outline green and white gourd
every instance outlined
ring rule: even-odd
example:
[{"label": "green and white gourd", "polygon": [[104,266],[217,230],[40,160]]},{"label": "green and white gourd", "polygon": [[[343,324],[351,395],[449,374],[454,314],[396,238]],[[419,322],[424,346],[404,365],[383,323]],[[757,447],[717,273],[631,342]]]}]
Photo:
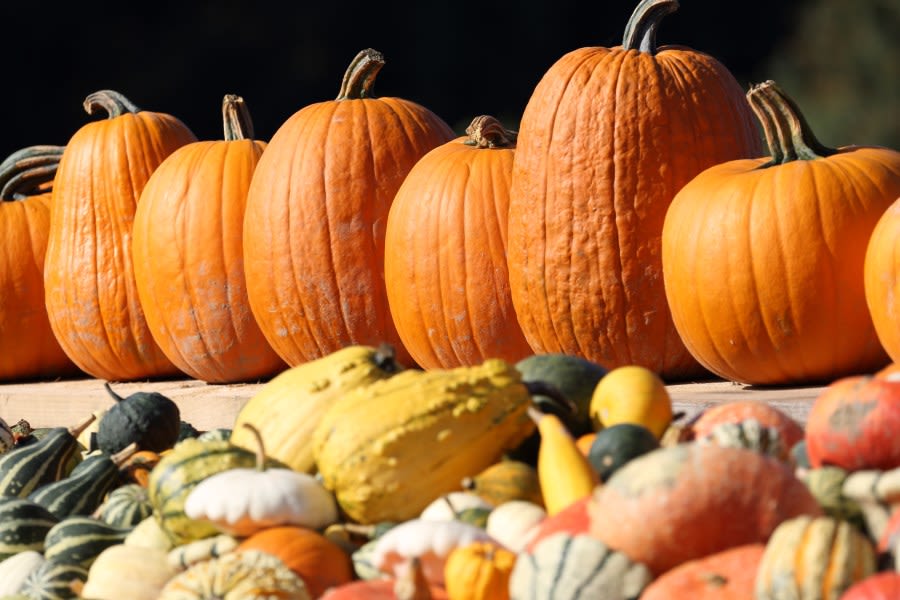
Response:
[{"label": "green and white gourd", "polygon": [[0,498],[0,560],[4,560],[16,554],[30,550],[40,552],[44,551],[45,536],[60,520],[41,506],[23,498]]}]

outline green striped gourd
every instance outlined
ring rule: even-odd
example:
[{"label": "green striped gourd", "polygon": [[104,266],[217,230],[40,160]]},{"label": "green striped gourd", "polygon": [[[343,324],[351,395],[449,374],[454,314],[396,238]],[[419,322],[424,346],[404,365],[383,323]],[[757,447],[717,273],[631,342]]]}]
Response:
[{"label": "green striped gourd", "polygon": [[[149,496],[154,515],[175,545],[181,544],[218,534],[219,530],[209,522],[191,519],[184,514],[184,504],[188,495],[194,487],[209,476],[231,468],[253,468],[256,463],[256,454],[224,440],[201,440],[193,438],[178,443],[151,471],[148,486]],[[270,460],[267,466],[283,466]]]},{"label": "green striped gourd", "polygon": [[713,427],[706,435],[697,438],[697,442],[701,444],[714,444],[725,447],[731,447],[748,449],[785,461],[789,460],[789,449],[784,442],[778,428],[764,425],[756,419],[751,418],[738,422],[723,422]]},{"label": "green striped gourd", "polygon": [[76,590],[87,580],[88,570],[84,567],[78,565],[63,563],[53,560],[47,560],[27,577],[20,591],[32,600],[68,600],[80,597]]},{"label": "green striped gourd", "polygon": [[0,455],[0,496],[13,497],[26,497],[39,486],[59,480],[66,476],[66,469],[72,456],[79,447],[76,436],[95,419],[92,414],[89,419],[74,428],[54,427],[39,440],[26,446],[18,446],[12,450]]},{"label": "green striped gourd", "polygon": [[0,498],[0,561],[20,552],[31,550],[42,552],[44,548],[44,540],[51,528],[60,521],[43,507],[25,499],[19,498]]},{"label": "green striped gourd", "polygon": [[29,495],[28,499],[47,508],[51,513],[61,519],[74,515],[88,515],[94,512],[102,502],[105,495],[118,484],[120,466],[137,448],[135,443],[113,457],[103,452],[90,455],[77,465],[67,477],[39,487]]},{"label": "green striped gourd", "polygon": [[97,511],[96,515],[105,522],[115,527],[124,528],[131,528],[152,515],[153,509],[149,499],[149,494],[146,489],[138,484],[126,484],[112,490]]},{"label": "green striped gourd", "polygon": [[131,528],[116,528],[96,518],[83,516],[70,516],[60,521],[49,530],[44,540],[44,555],[49,560],[54,560],[61,563],[73,564],[88,568],[100,552],[112,545],[123,543]]}]

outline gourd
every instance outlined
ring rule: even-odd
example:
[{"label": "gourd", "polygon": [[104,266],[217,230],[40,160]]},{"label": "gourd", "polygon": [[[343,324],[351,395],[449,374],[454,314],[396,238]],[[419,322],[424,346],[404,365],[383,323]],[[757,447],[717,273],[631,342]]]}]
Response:
[{"label": "gourd", "polygon": [[104,386],[109,395],[115,400],[115,404],[102,414],[98,428],[97,437],[98,448],[108,453],[114,454],[121,451],[130,444],[137,443],[138,449],[159,452],[171,448],[177,440],[180,432],[180,409],[176,403],[159,392],[136,392],[124,398],[115,393],[107,381]]},{"label": "gourd", "polygon": [[0,559],[0,598],[19,592],[23,583],[29,574],[37,569],[45,560],[43,556],[40,552],[33,550],[24,550],[4,559]]},{"label": "gourd", "polygon": [[648,429],[642,425],[631,423],[620,423],[602,429],[598,431],[588,451],[587,458],[597,475],[600,482],[605,482],[620,468],[629,461],[659,448],[660,444],[656,436]]},{"label": "gourd", "polygon": [[225,533],[215,536],[189,542],[175,547],[169,550],[166,556],[166,561],[170,566],[178,571],[183,571],[200,562],[219,557],[235,550],[239,544],[239,539]]},{"label": "gourd", "polygon": [[43,507],[25,499],[8,497],[0,497],[0,560],[4,560],[21,552],[32,551],[43,552],[45,537],[52,527],[60,520]]},{"label": "gourd", "polygon": [[241,409],[236,418],[230,438],[231,443],[251,451],[255,450],[255,438],[245,424],[251,424],[264,438],[271,457],[300,472],[313,472],[315,468],[311,439],[313,431],[323,415],[337,399],[355,388],[390,377],[404,368],[395,360],[393,348],[385,344],[377,347],[353,345],[336,351],[321,358],[287,369],[265,384]]},{"label": "gourd", "polygon": [[251,177],[266,144],[253,139],[253,127],[250,114],[242,98],[229,94],[224,97],[222,104],[224,140],[192,142],[175,150],[153,172],[141,193],[134,217],[132,251],[137,290],[149,329],[154,339],[169,360],[190,377],[212,383],[253,381],[270,377],[286,366],[268,344],[249,309],[244,275],[242,239],[244,208]]},{"label": "gourd", "polygon": [[140,110],[124,96],[110,89],[89,94],[83,104],[89,115],[101,109],[108,113],[108,118],[83,125],[67,143],[54,182],[53,208],[44,266],[46,306],[52,330],[64,351],[80,369],[98,379],[121,381],[173,375],[179,373],[154,342],[146,324],[137,293],[131,259],[131,232],[136,204],[149,175],[172,151],[197,139],[183,123],[171,115]]},{"label": "gourd", "polygon": [[88,577],[88,570],[80,565],[57,561],[53,559],[47,559],[35,570],[28,575],[22,585],[19,592],[34,600],[61,600],[76,599],[80,596],[77,591]]},{"label": "gourd", "polygon": [[418,517],[425,520],[452,520],[457,519],[471,522],[463,518],[463,514],[472,514],[479,512],[486,514],[492,510],[493,505],[478,495],[465,491],[454,491],[441,496],[435,499],[425,507]]},{"label": "gourd", "polygon": [[678,8],[677,0],[641,0],[629,19],[621,47],[584,47],[567,53],[552,65],[534,89],[522,115],[513,172],[508,221],[508,267],[513,304],[526,338],[536,353],[559,352],[581,356],[611,369],[628,364],[645,366],[670,381],[704,372],[679,339],[667,304],[663,282],[660,237],[668,205],[678,190],[701,170],[724,161],[759,154],[759,139],[742,88],[725,66],[711,56],[683,46],[656,46],[656,36],[664,17]]},{"label": "gourd", "polygon": [[855,583],[848,588],[841,597],[841,600],[891,600],[900,596],[900,573],[894,572],[880,572],[871,575]]},{"label": "gourd", "polygon": [[153,514],[145,518],[132,528],[130,532],[123,541],[123,544],[133,546],[145,548],[155,548],[168,551],[173,548],[173,543],[168,534],[162,527],[159,520]]},{"label": "gourd", "polygon": [[427,108],[405,99],[373,96],[374,80],[385,62],[382,54],[368,48],[358,53],[347,69],[337,99],[307,105],[285,121],[274,134],[254,172],[247,198],[243,244],[248,298],[253,315],[273,349],[291,366],[310,361],[350,345],[394,344],[400,362],[411,364],[391,318],[384,281],[385,227],[391,203],[409,170],[427,151],[455,137],[451,128]]},{"label": "gourd", "polygon": [[117,528],[93,517],[83,516],[71,516],[63,519],[51,527],[44,540],[44,554],[46,558],[63,564],[76,565],[88,568],[102,551],[111,546],[122,543],[130,532],[131,528]]},{"label": "gourd", "polygon": [[864,289],[864,259],[869,238],[880,216],[900,194],[900,152],[880,147],[850,146],[830,150],[818,142],[795,103],[772,80],[753,86],[747,95],[762,124],[771,156],[724,162],[703,171],[679,190],[666,214],[662,237],[662,256],[665,291],[677,329],[689,350],[706,368],[726,379],[753,384],[795,384],[830,381],[849,375],[876,371],[889,361],[878,339],[866,303]]},{"label": "gourd", "polygon": [[509,582],[517,557],[515,553],[491,541],[481,541],[455,547],[448,556],[445,565],[445,585],[450,600],[504,600],[509,598]]},{"label": "gourd", "polygon": [[713,428],[722,423],[737,423],[750,419],[754,419],[764,426],[775,428],[779,431],[779,436],[786,447],[791,450],[798,442],[804,439],[804,429],[791,417],[782,410],[764,401],[756,400],[737,400],[722,403],[703,410],[690,426],[690,437],[695,438],[702,437],[708,434]]},{"label": "gourd", "polygon": [[509,292],[506,259],[506,218],[516,136],[492,116],[480,115],[473,120],[463,136],[436,147],[414,164],[398,189],[388,212],[384,243],[384,279],[390,311],[400,339],[416,363],[423,368],[451,368],[479,364],[490,357],[515,362],[532,353],[518,323]]},{"label": "gourd", "polygon": [[[0,380],[12,380],[70,376],[77,373],[77,369],[62,350],[51,329],[44,301],[44,282],[43,267],[49,232],[52,183],[64,146],[38,145],[23,148],[9,155],[0,165],[0,239],[4,240],[0,260],[0,327]],[[4,442],[0,433],[0,453],[4,452]]]},{"label": "gourd", "polygon": [[765,544],[758,543],[738,546],[684,563],[668,571],[652,581],[641,594],[641,600],[668,600],[682,598],[696,600],[742,600],[752,598],[757,571],[765,549]]},{"label": "gourd", "polygon": [[525,500],[538,505],[543,505],[543,501],[538,474],[535,468],[525,462],[514,460],[500,460],[474,476],[464,478],[461,484],[463,489],[475,493],[489,503],[495,506],[513,500]]},{"label": "gourd", "polygon": [[13,432],[9,425],[0,416],[0,454],[2,454],[13,448],[15,444],[15,437]]},{"label": "gourd", "polygon": [[528,413],[537,426],[541,437],[538,456],[537,469],[544,505],[548,515],[554,515],[581,498],[589,496],[599,481],[597,474],[587,459],[576,446],[575,441],[563,424],[555,415],[542,413],[529,406]]},{"label": "gourd", "polygon": [[99,600],[155,600],[167,581],[175,575],[177,571],[168,565],[165,551],[160,549],[142,548],[117,544],[102,551],[90,567],[87,578],[81,593],[81,597]]},{"label": "gourd", "polygon": [[110,491],[95,512],[95,516],[114,527],[125,528],[134,527],[153,514],[153,508],[149,498],[149,494],[146,488],[136,483],[132,483],[120,486]]},{"label": "gourd", "polygon": [[517,553],[521,551],[535,532],[537,526],[547,518],[547,514],[542,506],[523,500],[510,500],[495,507],[488,516],[485,526],[485,530],[490,537],[509,549]]},{"label": "gourd", "polygon": [[337,400],[322,418],[313,435],[314,456],[325,487],[334,492],[340,507],[352,519],[363,524],[389,520],[402,521],[416,516],[435,498],[458,489],[463,478],[477,473],[497,461],[505,450],[514,447],[530,434],[534,427],[525,412],[531,402],[529,388],[510,364],[498,359],[489,359],[480,365],[447,370],[407,371],[350,392]]},{"label": "gourd", "polygon": [[749,419],[736,423],[721,423],[712,428],[706,435],[696,438],[696,444],[715,444],[721,446],[749,449],[783,461],[789,461],[790,455],[787,446],[782,440],[778,429],[763,425],[755,419]]}]

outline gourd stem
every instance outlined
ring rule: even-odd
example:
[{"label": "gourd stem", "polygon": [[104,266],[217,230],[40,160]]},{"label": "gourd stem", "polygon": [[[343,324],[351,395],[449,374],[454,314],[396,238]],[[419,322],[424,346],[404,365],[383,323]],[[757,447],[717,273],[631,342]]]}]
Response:
[{"label": "gourd stem", "polygon": [[250,423],[243,423],[243,427],[247,428],[252,434],[255,439],[256,445],[256,452],[255,456],[256,460],[255,465],[256,470],[261,471],[265,470],[265,462],[266,458],[264,444],[262,436],[258,429]]},{"label": "gourd stem", "polygon": [[101,90],[88,95],[84,101],[83,106],[85,110],[89,115],[93,115],[98,109],[102,109],[106,111],[110,119],[120,116],[126,113],[136,113],[141,110],[121,93],[111,90]]},{"label": "gourd stem", "polygon": [[104,382],[104,386],[106,390],[109,394],[116,402],[120,402],[124,400],[124,398],[113,391],[109,383],[110,382]]},{"label": "gourd stem", "polygon": [[774,81],[769,80],[751,87],[747,95],[750,105],[762,125],[772,160],[763,166],[783,164],[797,160],[813,160],[836,154],[836,150],[825,146],[818,141],[795,102],[780,89]]},{"label": "gourd stem", "polygon": [[242,97],[236,95],[228,94],[224,96],[222,107],[223,118],[224,138],[227,141],[234,141],[250,139],[254,139],[254,132],[253,123],[248,109]]},{"label": "gourd stem", "polygon": [[372,89],[377,75],[384,64],[384,56],[379,52],[371,48],[360,51],[351,62],[344,75],[337,100],[358,99],[372,97]]},{"label": "gourd stem", "polygon": [[517,132],[505,129],[497,119],[488,115],[482,115],[474,118],[465,131],[468,138],[463,144],[480,148],[503,148],[515,145],[517,137]]},{"label": "gourd stem", "polygon": [[532,381],[528,382],[523,382],[530,396],[539,395],[543,395],[549,397],[555,404],[568,410],[571,415],[577,414],[578,409],[574,402],[561,393],[558,388],[544,381]]},{"label": "gourd stem", "polygon": [[443,495],[441,498],[447,505],[453,515],[454,519],[458,519],[460,515],[453,504],[448,495]]},{"label": "gourd stem", "polygon": [[656,37],[658,29],[663,17],[676,11],[679,7],[679,0],[642,0],[631,15],[625,29],[622,46],[624,50],[638,50],[652,55],[656,53],[657,49]]},{"label": "gourd stem", "polygon": [[51,191],[51,185],[64,150],[65,146],[43,145],[36,145],[21,149],[13,153],[0,164],[0,201],[13,201],[32,195]]},{"label": "gourd stem", "polygon": [[138,451],[138,446],[137,442],[133,442],[110,457],[113,463],[118,466],[122,465]]},{"label": "gourd stem", "polygon": [[69,428],[68,430],[71,435],[76,438],[96,419],[96,415],[91,414],[88,418],[74,426]]}]

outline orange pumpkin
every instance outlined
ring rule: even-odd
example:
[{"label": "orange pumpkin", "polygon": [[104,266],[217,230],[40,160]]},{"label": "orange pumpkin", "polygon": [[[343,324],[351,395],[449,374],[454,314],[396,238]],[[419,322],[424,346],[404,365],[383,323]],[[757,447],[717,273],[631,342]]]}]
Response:
[{"label": "orange pumpkin", "polygon": [[450,552],[445,565],[445,586],[450,600],[503,600],[509,598],[509,583],[511,574],[517,558],[516,554],[492,541],[479,541],[462,546],[458,546]]},{"label": "orange pumpkin", "polygon": [[250,305],[259,326],[277,353],[291,366],[313,360],[350,345],[394,344],[399,362],[410,363],[391,318],[384,281],[384,236],[390,204],[407,173],[423,154],[454,137],[452,130],[438,116],[419,104],[400,98],[373,98],[372,85],[385,59],[373,49],[358,53],[348,69],[337,99],[308,105],[293,115],[275,132],[253,175],[247,202],[244,232],[245,274]]},{"label": "orange pumpkin", "polygon": [[641,593],[640,600],[668,600],[681,598],[695,600],[754,600],[754,585],[757,571],[765,549],[765,544],[759,543],[735,547],[684,563],[668,571],[650,583]]},{"label": "orange pumpkin", "polygon": [[678,8],[677,0],[642,0],[632,15],[621,46],[580,48],[563,56],[545,74],[533,92],[522,117],[514,164],[508,226],[508,266],[513,304],[526,337],[536,353],[559,352],[581,356],[610,368],[639,364],[670,380],[689,377],[703,371],[681,342],[670,315],[663,287],[660,239],[666,210],[678,190],[701,170],[727,160],[757,155],[761,150],[752,115],[739,84],[722,64],[709,55],[682,46],[656,47],[655,39],[662,17]]},{"label": "orange pumpkin", "polygon": [[237,551],[250,550],[257,550],[277,556],[281,561],[304,581],[312,598],[318,598],[328,589],[348,583],[354,579],[353,567],[349,555],[338,545],[314,530],[297,526],[277,526],[264,529],[244,539],[237,547]]},{"label": "orange pumpkin", "polygon": [[252,121],[242,98],[226,94],[222,106],[225,135],[223,141],[199,141],[179,148],[162,162],[149,179],[141,195],[134,219],[132,250],[137,289],[150,331],[164,353],[179,369],[194,378],[214,383],[225,383],[257,380],[283,370],[286,366],[271,348],[257,325],[249,307],[244,276],[242,239],[244,208],[251,177],[265,146],[265,142],[253,140]]},{"label": "orange pumpkin", "polygon": [[900,197],[893,202],[879,219],[869,239],[864,260],[864,290],[866,302],[877,335],[887,353],[894,362],[900,362]]},{"label": "orange pumpkin", "polygon": [[60,146],[31,146],[12,153],[0,166],[0,238],[3,242],[0,258],[0,380],[57,377],[76,373],[77,369],[63,351],[52,332],[44,303],[44,285],[43,266],[50,225],[51,184],[64,148]]},{"label": "orange pumpkin", "polygon": [[763,401],[743,400],[723,403],[706,410],[690,425],[691,437],[698,438],[708,435],[718,425],[725,423],[738,423],[750,419],[754,419],[762,425],[777,430],[786,449],[790,449],[798,442],[804,439],[804,428],[783,411]]},{"label": "orange pumpkin", "polygon": [[105,109],[109,118],[86,124],[73,135],[65,149],[54,181],[53,206],[44,270],[46,305],[52,329],[60,345],[73,362],[89,375],[106,380],[130,380],[171,375],[180,373],[153,340],[139,301],[131,257],[131,239],[134,214],[142,190],[154,169],[177,148],[197,139],[179,119],[167,114],[140,110],[119,93],[105,90],[88,95],[84,105],[88,114]]},{"label": "orange pumpkin", "polygon": [[886,148],[850,146],[834,150],[823,147],[816,139],[794,102],[771,80],[753,87],[747,94],[767,134],[771,157],[726,162],[704,171],[680,190],[665,218],[662,253],[666,291],[678,331],[694,356],[709,369],[724,378],[753,384],[793,384],[828,381],[850,374],[870,372],[883,366],[888,359],[878,339],[865,301],[863,269],[867,243],[880,216],[900,194],[900,153]]},{"label": "orange pumpkin", "polygon": [[442,145],[425,155],[409,172],[392,203],[388,218],[385,242],[385,280],[391,313],[401,339],[415,361],[423,368],[450,368],[480,364],[488,358],[500,358],[514,363],[532,353],[517,321],[509,291],[506,261],[506,222],[516,134],[507,130],[493,117],[481,116],[473,120],[465,136]]}]

